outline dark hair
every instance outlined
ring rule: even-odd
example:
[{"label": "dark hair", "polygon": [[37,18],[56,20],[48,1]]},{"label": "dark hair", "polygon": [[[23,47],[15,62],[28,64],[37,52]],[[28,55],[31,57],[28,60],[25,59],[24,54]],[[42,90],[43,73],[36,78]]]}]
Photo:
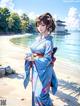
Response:
[{"label": "dark hair", "polygon": [[50,13],[46,13],[42,15],[40,15],[40,16],[36,18],[36,26],[37,28],[39,24],[40,25],[42,21],[47,27],[47,29],[50,33],[54,31],[55,29],[55,23],[53,18],[51,14]]}]

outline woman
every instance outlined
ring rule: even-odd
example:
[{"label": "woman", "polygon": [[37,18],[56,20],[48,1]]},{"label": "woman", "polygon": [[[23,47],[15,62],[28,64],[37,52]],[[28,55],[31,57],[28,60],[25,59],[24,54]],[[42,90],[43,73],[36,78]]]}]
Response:
[{"label": "woman", "polygon": [[36,19],[36,25],[37,29],[40,34],[38,38],[36,40],[32,45],[30,48],[30,51],[31,52],[27,53],[25,64],[25,70],[26,74],[24,82],[24,87],[26,88],[27,85],[29,81],[30,75],[30,68],[32,68],[32,106],[53,106],[52,103],[52,102],[49,95],[50,87],[52,88],[52,92],[54,95],[57,90],[57,84],[58,86],[57,80],[53,67],[53,60],[54,60],[52,55],[53,53],[53,42],[51,34],[51,31],[52,33],[55,29],[55,24],[53,19],[50,13],[46,13],[40,16]]}]

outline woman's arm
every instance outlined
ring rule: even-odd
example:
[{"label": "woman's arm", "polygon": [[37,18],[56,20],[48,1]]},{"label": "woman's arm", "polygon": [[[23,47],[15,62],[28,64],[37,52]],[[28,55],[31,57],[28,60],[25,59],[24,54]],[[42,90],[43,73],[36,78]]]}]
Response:
[{"label": "woman's arm", "polygon": [[35,58],[34,61],[36,65],[39,69],[45,69],[46,67],[47,66],[51,63],[52,59],[52,55],[51,57],[52,53],[52,42],[48,40],[49,41],[46,41],[45,49],[44,56],[39,58]]}]

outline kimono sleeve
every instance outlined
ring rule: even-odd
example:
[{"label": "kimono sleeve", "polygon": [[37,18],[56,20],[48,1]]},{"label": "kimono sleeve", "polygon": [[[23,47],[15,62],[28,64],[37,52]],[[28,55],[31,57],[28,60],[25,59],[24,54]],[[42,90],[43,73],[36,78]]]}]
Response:
[{"label": "kimono sleeve", "polygon": [[30,76],[30,66],[31,62],[26,60],[25,61],[25,71],[24,82],[23,83],[25,90],[29,82]]},{"label": "kimono sleeve", "polygon": [[39,58],[37,58],[35,59],[35,63],[38,69],[42,70],[46,68],[51,62],[52,60],[51,56],[52,52],[52,42],[50,41],[46,41],[45,48],[44,56]]}]

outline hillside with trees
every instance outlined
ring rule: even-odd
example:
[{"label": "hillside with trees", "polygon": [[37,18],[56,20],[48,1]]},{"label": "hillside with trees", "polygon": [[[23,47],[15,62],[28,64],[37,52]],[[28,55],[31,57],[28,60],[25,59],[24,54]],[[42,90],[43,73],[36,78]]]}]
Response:
[{"label": "hillside with trees", "polygon": [[23,12],[22,16],[19,16],[18,13],[12,12],[10,12],[8,8],[0,8],[0,35],[4,34],[8,35],[6,34],[11,34],[26,33],[32,33],[36,32],[35,23],[35,21],[29,19],[28,15],[24,13]]}]

